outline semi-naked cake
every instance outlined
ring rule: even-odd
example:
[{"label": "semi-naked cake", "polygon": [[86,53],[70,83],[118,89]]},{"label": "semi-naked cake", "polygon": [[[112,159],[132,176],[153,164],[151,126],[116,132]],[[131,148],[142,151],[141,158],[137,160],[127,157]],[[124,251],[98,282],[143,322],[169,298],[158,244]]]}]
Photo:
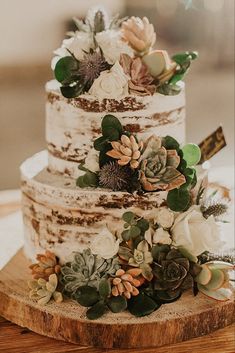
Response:
[{"label": "semi-naked cake", "polygon": [[180,297],[183,291],[194,288],[215,299],[228,300],[231,295],[227,271],[233,268],[231,264],[216,262],[201,263],[200,256],[206,251],[213,252],[221,246],[217,220],[228,209],[224,203],[208,198],[206,178],[198,184],[195,166],[201,159],[201,150],[196,144],[185,144],[185,91],[183,78],[191,63],[198,55],[194,52],[184,52],[171,57],[165,50],[153,49],[156,37],[153,27],[146,18],[109,19],[102,9],[90,11],[84,21],[75,20],[78,29],[56,51],[52,63],[55,79],[46,84],[46,133],[47,151],[42,151],[24,162],[21,167],[23,216],[25,228],[25,253],[28,258],[36,262],[31,267],[34,279],[29,285],[31,289],[30,296],[40,304],[46,304],[53,299],[58,303],[69,298],[88,308],[87,319],[97,319],[109,310],[116,313],[128,309],[134,316],[144,316],[159,308],[161,304],[172,302]]}]

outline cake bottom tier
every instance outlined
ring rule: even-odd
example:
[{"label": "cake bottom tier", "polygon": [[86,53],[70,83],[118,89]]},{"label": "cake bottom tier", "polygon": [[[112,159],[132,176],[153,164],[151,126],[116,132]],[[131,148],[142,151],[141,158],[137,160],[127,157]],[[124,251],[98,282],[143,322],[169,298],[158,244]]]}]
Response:
[{"label": "cake bottom tier", "polygon": [[42,151],[24,162],[21,167],[23,216],[25,231],[25,250],[26,256],[34,261],[37,253],[43,252],[47,249],[55,253],[63,263],[73,251],[81,251],[88,247],[96,235],[99,234],[102,228],[107,226],[111,231],[118,231],[123,227],[122,216],[125,211],[132,210],[141,216],[146,215],[154,209],[164,204],[166,196],[166,192],[150,193],[144,195],[132,194],[125,192],[115,192],[105,189],[81,189],[75,186],[75,180],[70,178],[51,174],[47,170],[48,160],[47,151]]}]

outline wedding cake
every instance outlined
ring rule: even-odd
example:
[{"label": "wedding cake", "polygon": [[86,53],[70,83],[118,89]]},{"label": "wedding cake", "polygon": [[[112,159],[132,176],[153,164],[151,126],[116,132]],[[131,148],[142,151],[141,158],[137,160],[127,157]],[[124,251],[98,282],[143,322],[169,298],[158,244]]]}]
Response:
[{"label": "wedding cake", "polygon": [[[34,279],[30,284],[32,298],[43,304],[54,298],[58,303],[68,297],[89,308],[86,316],[91,319],[97,318],[104,314],[108,308],[115,313],[127,309],[136,316],[146,315],[157,309],[160,302],[165,303],[178,299],[183,291],[197,285],[200,291],[218,300],[227,300],[232,292],[224,285],[228,282],[227,271],[231,268],[231,264],[217,263],[200,264],[198,256],[207,251],[215,251],[221,244],[216,218],[226,211],[226,205],[219,203],[210,203],[206,195],[206,179],[198,185],[195,166],[200,160],[200,148],[194,144],[185,144],[185,86],[182,80],[191,63],[198,55],[194,52],[185,52],[170,57],[166,50],[154,49],[156,36],[153,26],[147,18],[109,19],[104,11],[92,9],[84,21],[76,19],[77,31],[69,33],[69,39],[65,39],[60,48],[56,50],[52,63],[55,79],[46,84],[46,133],[47,151],[43,151],[26,160],[21,167],[23,216],[25,228],[25,254],[30,259],[39,261],[31,266]],[[146,301],[149,305],[145,312]],[[143,305],[139,306],[139,298]]]}]

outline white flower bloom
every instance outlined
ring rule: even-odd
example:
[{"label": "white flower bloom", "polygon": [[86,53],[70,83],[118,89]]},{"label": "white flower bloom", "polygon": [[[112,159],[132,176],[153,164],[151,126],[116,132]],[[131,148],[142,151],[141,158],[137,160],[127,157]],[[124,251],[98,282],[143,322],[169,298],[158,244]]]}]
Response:
[{"label": "white flower bloom", "polygon": [[88,93],[100,100],[107,98],[114,99],[121,99],[128,95],[128,78],[125,74],[119,62],[116,62],[110,70],[106,70],[102,72],[98,78],[94,81]]},{"label": "white flower bloom", "polygon": [[155,244],[159,243],[162,244],[166,244],[170,245],[172,242],[172,240],[170,236],[169,232],[160,227],[155,232],[153,236],[153,243]]},{"label": "white flower bloom", "polygon": [[177,247],[183,247],[191,253],[192,255],[197,256],[206,251],[214,252],[218,250],[223,244],[220,237],[220,229],[213,216],[210,216],[208,219],[204,218],[200,209],[200,206],[193,205],[185,212],[180,214],[176,219],[171,231],[173,242],[172,244]]},{"label": "white flower bloom", "polygon": [[165,207],[159,207],[161,208],[156,209],[155,222],[159,225],[164,228],[169,228],[173,225],[174,219],[174,213],[167,208]]},{"label": "white flower bloom", "polygon": [[97,235],[96,235],[90,246],[91,251],[93,255],[98,255],[105,259],[109,259],[113,257],[118,253],[120,240],[115,238],[113,234],[106,228],[105,228]]},{"label": "white flower bloom", "polygon": [[53,53],[57,55],[52,59],[51,66],[54,71],[56,64],[60,58],[70,55],[69,51],[74,54],[74,55],[78,60],[82,60],[84,56],[85,52],[89,52],[91,48],[94,48],[94,43],[91,34],[86,32],[81,32],[77,31],[74,35],[74,36],[68,39],[64,39],[60,48],[56,49]]},{"label": "white flower bloom", "polygon": [[120,55],[125,53],[132,57],[133,55],[133,51],[131,47],[125,42],[122,40],[120,31],[112,30],[105,30],[107,31],[100,32],[96,34],[95,38],[100,48],[101,48],[105,58],[108,63],[112,65],[113,64],[120,59]]},{"label": "white flower bloom", "polygon": [[99,165],[99,153],[95,149],[91,149],[87,155],[86,159],[85,157],[85,162],[84,167],[91,171],[92,172],[96,173],[97,172],[100,170]]}]

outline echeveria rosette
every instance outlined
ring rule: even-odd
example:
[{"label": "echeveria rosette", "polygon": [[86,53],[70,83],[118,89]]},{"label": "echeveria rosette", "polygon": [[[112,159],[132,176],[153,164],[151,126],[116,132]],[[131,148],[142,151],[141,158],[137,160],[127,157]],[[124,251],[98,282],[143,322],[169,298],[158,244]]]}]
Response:
[{"label": "echeveria rosette", "polygon": [[152,135],[145,143],[144,148],[142,155],[140,159],[140,182],[144,191],[158,191],[162,190],[167,191],[177,188],[184,184],[186,180],[183,174],[180,171],[176,170],[180,163],[180,158],[176,150],[167,150],[162,144],[162,138]]}]

